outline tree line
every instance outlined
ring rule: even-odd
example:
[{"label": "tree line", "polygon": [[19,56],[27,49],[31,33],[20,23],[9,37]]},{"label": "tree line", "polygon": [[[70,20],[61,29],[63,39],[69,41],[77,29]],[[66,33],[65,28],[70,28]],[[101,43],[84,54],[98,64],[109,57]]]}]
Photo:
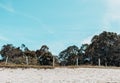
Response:
[{"label": "tree line", "polygon": [[15,46],[11,44],[3,45],[0,51],[1,56],[3,57],[0,61],[2,63],[9,64],[7,63],[17,64],[26,65],[24,64],[31,65],[60,65],[64,66],[69,65],[85,65],[83,64],[97,65],[99,64],[105,66],[120,66],[120,35],[116,33],[112,32],[108,32],[104,31],[98,35],[96,35],[91,39],[91,43],[89,44],[82,44],[80,48],[75,45],[67,47],[67,48],[60,52],[58,56],[54,56],[49,50],[49,47],[46,45],[42,45],[40,49],[36,50],[31,50],[24,44],[23,44],[19,47],[15,47]]}]

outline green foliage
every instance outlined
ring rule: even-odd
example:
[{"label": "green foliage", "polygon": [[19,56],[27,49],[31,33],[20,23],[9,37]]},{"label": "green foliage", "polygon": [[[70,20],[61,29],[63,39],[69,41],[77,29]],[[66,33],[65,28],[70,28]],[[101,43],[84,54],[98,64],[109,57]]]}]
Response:
[{"label": "green foliage", "polygon": [[[60,59],[62,64],[65,65],[75,65],[76,64],[76,60],[78,56],[78,54],[79,48],[77,46],[73,45],[74,46],[70,46],[66,49],[61,52],[60,51],[59,58]],[[63,64],[63,62],[64,62],[64,63]]]},{"label": "green foliage", "polygon": [[[82,64],[86,64],[84,63],[88,62],[94,65],[98,65],[98,59],[102,60],[101,61],[101,65],[116,66],[120,66],[120,35],[116,34],[118,33],[108,32],[105,31],[98,35],[95,35],[91,40],[91,44],[82,44],[82,47],[81,45],[80,49],[76,46],[75,45],[67,47],[65,50],[61,51],[57,57],[52,55],[52,54],[49,50],[48,46],[46,45],[42,45],[41,48],[35,51],[31,50],[28,48],[27,48],[25,44],[22,44],[21,47],[16,47],[11,44],[3,45],[1,49],[0,53],[5,60],[2,61],[5,62],[17,64],[37,65],[53,65],[53,62],[55,59],[55,64],[68,65],[76,65],[76,62],[78,65]],[[54,56],[54,60],[53,59]]]},{"label": "green foliage", "polygon": [[40,49],[36,51],[36,54],[38,59],[38,63],[41,65],[52,65],[53,60],[53,56],[51,52],[49,52],[49,50],[48,46],[44,45],[40,48]]},{"label": "green foliage", "polygon": [[96,36],[96,35],[93,37],[92,42],[89,46],[86,52],[86,55],[88,55],[88,57],[91,57],[91,60],[93,64],[97,65],[98,63],[98,58],[102,59],[101,60],[101,65],[107,65],[105,64],[112,66],[120,66],[120,36],[118,35],[116,34],[118,33],[108,32],[105,31],[99,35]]}]

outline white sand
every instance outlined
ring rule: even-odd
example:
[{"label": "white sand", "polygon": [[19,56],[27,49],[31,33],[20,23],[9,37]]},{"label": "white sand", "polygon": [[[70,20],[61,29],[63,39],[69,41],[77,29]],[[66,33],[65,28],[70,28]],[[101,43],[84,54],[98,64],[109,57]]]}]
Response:
[{"label": "white sand", "polygon": [[0,83],[120,83],[120,69],[105,69],[89,68],[77,68],[73,69],[63,68],[47,69],[23,69],[25,70],[21,69],[10,69],[0,68]]}]

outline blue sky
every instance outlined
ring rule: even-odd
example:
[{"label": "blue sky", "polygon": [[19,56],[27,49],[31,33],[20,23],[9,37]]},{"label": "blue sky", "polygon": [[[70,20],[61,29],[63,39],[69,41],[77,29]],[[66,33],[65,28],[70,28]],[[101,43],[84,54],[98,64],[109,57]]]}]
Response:
[{"label": "blue sky", "polygon": [[49,46],[50,50],[53,54],[57,54],[68,46],[72,45],[76,45],[79,47],[84,43],[90,43],[91,38],[96,34],[98,34],[105,30],[107,31],[111,31],[115,32],[120,33],[120,5],[120,0],[0,0],[0,46],[1,46],[8,43],[14,44],[15,46],[19,46],[24,43],[27,47],[33,50],[39,49],[41,46],[45,44]]}]

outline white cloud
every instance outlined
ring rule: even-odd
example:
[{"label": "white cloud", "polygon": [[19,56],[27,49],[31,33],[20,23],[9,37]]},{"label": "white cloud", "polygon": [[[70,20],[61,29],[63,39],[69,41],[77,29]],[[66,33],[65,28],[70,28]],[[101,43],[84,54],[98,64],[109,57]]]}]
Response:
[{"label": "white cloud", "polygon": [[118,22],[116,23],[120,23],[120,0],[105,0],[106,10],[106,11],[103,18],[103,27],[104,25],[103,29],[109,30],[111,27],[111,25],[114,21],[114,23]]},{"label": "white cloud", "polygon": [[93,36],[90,36],[86,38],[80,43],[83,44],[87,44],[85,43],[90,44],[91,42],[91,40]]},{"label": "white cloud", "polygon": [[102,34],[102,32],[98,30],[99,31],[95,32],[91,35],[89,35],[89,36],[82,40],[81,44],[87,44],[85,43],[90,44],[92,39],[95,35],[99,35],[101,32]]}]

